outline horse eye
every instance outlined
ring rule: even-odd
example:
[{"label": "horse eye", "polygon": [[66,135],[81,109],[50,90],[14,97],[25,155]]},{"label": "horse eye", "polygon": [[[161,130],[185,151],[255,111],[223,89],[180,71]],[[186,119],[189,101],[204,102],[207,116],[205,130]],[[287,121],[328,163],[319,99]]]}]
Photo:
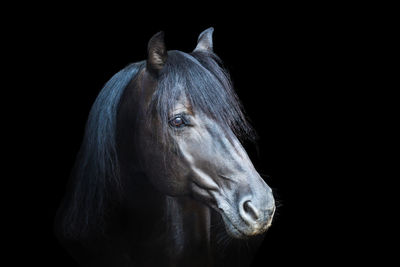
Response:
[{"label": "horse eye", "polygon": [[182,117],[178,116],[170,120],[170,125],[174,127],[179,128],[185,125],[185,123]]}]

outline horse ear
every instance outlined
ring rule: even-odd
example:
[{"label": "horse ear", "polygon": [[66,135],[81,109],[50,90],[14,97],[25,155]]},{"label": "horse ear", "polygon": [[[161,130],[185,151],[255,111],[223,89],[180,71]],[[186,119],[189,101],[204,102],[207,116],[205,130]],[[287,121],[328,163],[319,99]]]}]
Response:
[{"label": "horse ear", "polygon": [[198,38],[198,42],[196,47],[194,50],[194,52],[198,51],[209,52],[213,52],[213,42],[212,37],[214,29],[215,28],[211,27],[202,32],[199,36]]},{"label": "horse ear", "polygon": [[148,49],[147,70],[148,70],[154,74],[158,75],[163,68],[166,62],[167,58],[167,52],[164,41],[164,34],[161,30],[161,32],[156,33],[150,40],[148,44]]}]

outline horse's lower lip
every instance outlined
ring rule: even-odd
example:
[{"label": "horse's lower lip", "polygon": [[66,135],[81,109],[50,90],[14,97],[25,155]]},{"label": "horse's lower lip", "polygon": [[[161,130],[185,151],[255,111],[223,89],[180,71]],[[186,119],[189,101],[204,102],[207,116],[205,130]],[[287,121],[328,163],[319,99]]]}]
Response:
[{"label": "horse's lower lip", "polygon": [[[224,222],[226,226],[224,227],[229,227],[231,231],[234,230],[237,234],[238,235],[234,235],[238,238],[243,238],[241,239],[249,238],[252,236],[254,236],[262,234],[271,226],[271,220],[267,223],[261,227],[260,226],[256,227],[254,227],[254,229],[247,231],[246,232],[241,230],[234,224],[232,222],[224,212],[223,209],[219,208],[218,207],[219,212],[223,218]],[[229,224],[229,226],[226,225]]]},{"label": "horse's lower lip", "polygon": [[247,236],[247,235],[237,228],[234,224],[230,223],[230,224],[233,228],[234,229],[242,236],[244,237]]},{"label": "horse's lower lip", "polygon": [[230,228],[234,230],[238,233],[237,237],[242,238],[249,236],[244,233],[244,232],[237,228],[225,214],[223,210],[219,208],[220,213],[223,218],[225,224],[229,223],[230,227],[231,226]]}]

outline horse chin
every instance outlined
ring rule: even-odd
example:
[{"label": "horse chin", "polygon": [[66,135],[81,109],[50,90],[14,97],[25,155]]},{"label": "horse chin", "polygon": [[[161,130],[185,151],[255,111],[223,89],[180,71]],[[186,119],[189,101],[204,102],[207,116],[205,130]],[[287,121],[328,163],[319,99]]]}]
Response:
[{"label": "horse chin", "polygon": [[241,231],[235,226],[231,223],[226,221],[225,217],[223,215],[223,218],[225,226],[226,231],[228,235],[234,238],[239,239],[246,239],[250,236],[248,236]]}]

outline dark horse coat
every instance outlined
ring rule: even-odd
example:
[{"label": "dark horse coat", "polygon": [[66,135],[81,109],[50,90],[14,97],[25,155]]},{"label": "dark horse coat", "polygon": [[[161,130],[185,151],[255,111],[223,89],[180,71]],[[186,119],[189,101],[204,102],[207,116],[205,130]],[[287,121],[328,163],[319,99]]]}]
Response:
[{"label": "dark horse coat", "polygon": [[56,222],[56,234],[76,260],[83,266],[243,266],[250,264],[251,257],[264,232],[270,226],[275,209],[275,203],[271,190],[257,172],[238,138],[251,138],[253,133],[245,119],[227,73],[220,67],[219,60],[212,50],[212,27],[200,34],[197,46],[191,54],[166,50],[162,33],[155,34],[149,42],[147,60],[129,65],[111,78],[99,94],[90,112],[82,145],[74,168],[65,199],[59,210]]}]

